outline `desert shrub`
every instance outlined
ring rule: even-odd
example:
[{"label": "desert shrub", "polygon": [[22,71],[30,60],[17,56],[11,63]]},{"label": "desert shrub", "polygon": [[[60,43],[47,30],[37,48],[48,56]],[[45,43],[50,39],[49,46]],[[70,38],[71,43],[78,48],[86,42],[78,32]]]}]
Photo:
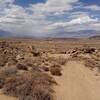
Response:
[{"label": "desert shrub", "polygon": [[0,48],[4,48],[9,46],[9,45],[6,41],[2,40],[4,41],[0,41]]},{"label": "desert shrub", "polygon": [[36,72],[32,73],[29,72],[25,73],[21,75],[13,77],[8,78],[5,82],[4,88],[3,89],[4,93],[9,95],[14,96],[19,98],[19,100],[53,100],[53,98],[52,93],[55,91],[53,91],[51,86],[54,84],[55,84],[55,83],[54,79],[46,74]]},{"label": "desert shrub", "polygon": [[88,48],[83,48],[84,53],[86,53],[93,54],[91,53],[95,52],[95,48],[86,47]]},{"label": "desert shrub", "polygon": [[2,78],[0,78],[0,89],[3,88],[4,82],[5,80]]},{"label": "desert shrub", "polygon": [[77,57],[78,57],[79,54],[92,54],[96,52],[96,48],[90,47],[86,45],[87,46],[83,45],[85,46],[79,48],[75,48],[69,51],[69,55],[70,54],[72,58]]},{"label": "desert shrub", "polygon": [[97,61],[100,61],[100,53],[98,51],[96,52],[95,53],[91,55],[91,58]]},{"label": "desert shrub", "polygon": [[94,59],[85,59],[85,66],[87,67],[94,68],[96,66],[93,60]]},{"label": "desert shrub", "polygon": [[14,67],[8,67],[6,68],[1,68],[0,71],[0,88],[2,88],[5,82],[6,78],[16,75],[17,71],[18,70]]},{"label": "desert shrub", "polygon": [[0,71],[0,78],[4,78],[9,77],[15,75],[16,75],[17,71],[16,67],[6,67],[8,68],[4,67],[6,68],[1,68]]},{"label": "desert shrub", "polygon": [[5,56],[4,57],[1,53],[0,58],[0,66],[3,66],[7,63],[8,59],[5,54]]},{"label": "desert shrub", "polygon": [[66,58],[60,57],[55,58],[57,57],[49,57],[48,60],[50,63],[56,63],[54,64],[64,65],[66,62]]},{"label": "desert shrub", "polygon": [[8,65],[9,66],[16,65],[18,61],[14,58],[9,58],[7,63]]},{"label": "desert shrub", "polygon": [[40,67],[43,69],[41,70],[48,72],[49,70],[49,68],[45,66]]},{"label": "desert shrub", "polygon": [[51,68],[60,68],[61,70],[61,65],[56,63],[55,63],[51,65]]},{"label": "desert shrub", "polygon": [[39,51],[35,50],[34,50],[30,52],[34,55],[32,56],[38,57],[36,56],[41,56],[41,53]]},{"label": "desert shrub", "polygon": [[31,71],[34,72],[43,72],[42,68],[39,66],[34,65],[31,67]]},{"label": "desert shrub", "polygon": [[38,66],[42,64],[43,62],[42,63],[42,58],[38,57],[32,57],[34,58],[29,58],[22,61],[21,63],[25,64],[26,66],[30,66],[30,67],[34,66]]},{"label": "desert shrub", "polygon": [[92,69],[96,67],[100,70],[100,61],[99,61],[92,59],[85,59],[85,65],[86,67],[90,67]]},{"label": "desert shrub", "polygon": [[64,65],[66,63],[66,59],[62,57],[58,57],[60,58],[56,59],[56,62],[61,65]]},{"label": "desert shrub", "polygon": [[41,59],[39,57],[37,58],[32,57],[34,58],[32,59],[28,58],[30,59],[26,59],[22,61],[21,61],[16,65],[18,69],[23,70],[29,70],[33,72],[35,71],[36,72],[42,72],[43,71],[41,67],[40,67],[42,63]]},{"label": "desert shrub", "polygon": [[51,74],[57,76],[61,76],[62,75],[61,70],[61,66],[59,65],[55,64],[51,66],[50,69]]},{"label": "desert shrub", "polygon": [[61,76],[62,74],[60,68],[51,68],[50,70],[51,74],[57,76]]},{"label": "desert shrub", "polygon": [[78,52],[71,54],[71,57],[74,58],[78,57]]},{"label": "desert shrub", "polygon": [[51,93],[50,94],[50,90],[46,89],[47,88],[49,87],[39,85],[34,88],[33,96],[35,99],[33,100],[53,100],[53,97]]},{"label": "desert shrub", "polygon": [[27,66],[23,64],[19,63],[15,66],[20,70],[28,70]]}]

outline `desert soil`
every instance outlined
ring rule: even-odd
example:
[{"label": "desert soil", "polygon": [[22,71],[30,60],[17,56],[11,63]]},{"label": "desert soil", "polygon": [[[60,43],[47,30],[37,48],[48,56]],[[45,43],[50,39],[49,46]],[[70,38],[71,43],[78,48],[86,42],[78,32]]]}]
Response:
[{"label": "desert soil", "polygon": [[[88,68],[84,66],[83,62],[77,61],[69,61],[69,62],[65,64],[62,68],[63,69],[62,72],[63,75],[59,77],[53,77],[55,78],[58,85],[54,87],[56,98],[56,100],[100,100],[100,76],[97,76],[96,73],[97,73],[96,71],[92,71]],[[33,41],[33,43],[30,39],[30,42],[22,41],[27,43],[26,44],[26,45],[33,44],[37,47],[41,49],[42,48],[43,50],[46,49],[46,51],[49,51],[49,49],[56,47],[56,52],[59,51],[65,51],[70,49],[68,48],[80,47],[85,44],[87,44],[94,47],[100,47],[100,40],[91,41],[89,40],[71,41],[63,41],[63,40],[59,42],[57,41],[39,41]],[[16,100],[16,98],[11,97],[4,95],[0,90],[0,100]],[[65,54],[61,57],[67,58]],[[61,55],[56,54],[52,56],[59,56]],[[16,44],[12,42],[14,46]]]},{"label": "desert soil", "polygon": [[[55,88],[56,96],[56,100],[100,100],[100,94],[99,96],[100,90],[100,78],[97,76],[95,76],[96,72],[91,71],[90,69],[85,67],[83,63],[84,62],[74,61],[69,61],[64,67],[63,65],[63,69],[62,72],[64,74],[60,77],[55,77],[56,81],[57,81],[58,85],[53,88]],[[16,98],[11,97],[4,95],[1,91],[0,96],[0,100],[16,100]]]},{"label": "desert soil", "polygon": [[100,94],[99,96],[100,90],[100,80],[95,76],[95,72],[93,72],[84,66],[82,62],[76,61],[70,61],[64,66],[63,67],[63,76],[61,77],[56,77],[56,80],[58,84],[59,85],[55,87],[57,100],[100,100]]},{"label": "desert soil", "polygon": [[4,95],[0,89],[0,100],[18,100],[16,98]]}]

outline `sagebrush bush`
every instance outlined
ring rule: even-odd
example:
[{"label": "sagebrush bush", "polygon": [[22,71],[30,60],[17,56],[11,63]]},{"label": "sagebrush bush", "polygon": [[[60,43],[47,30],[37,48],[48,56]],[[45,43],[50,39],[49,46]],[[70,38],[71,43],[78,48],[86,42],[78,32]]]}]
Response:
[{"label": "sagebrush bush", "polygon": [[57,76],[61,76],[62,75],[61,70],[61,66],[57,64],[55,64],[51,66],[50,69],[51,74]]},{"label": "sagebrush bush", "polygon": [[0,89],[3,88],[4,82],[5,80],[2,78],[0,78]]},{"label": "sagebrush bush", "polygon": [[24,64],[19,63],[15,66],[20,70],[28,70],[27,66]]},{"label": "sagebrush bush", "polygon": [[53,63],[61,65],[65,65],[66,61],[67,61],[66,58],[60,57],[49,57],[48,60],[50,63]]},{"label": "sagebrush bush", "polygon": [[53,98],[52,93],[55,91],[53,91],[51,86],[54,84],[56,84],[55,80],[51,77],[46,74],[36,72],[32,73],[26,72],[28,73],[24,73],[21,75],[17,76],[8,78],[5,82],[5,84],[3,89],[4,93],[9,95],[14,96],[19,98],[19,100],[53,100]]},{"label": "sagebrush bush", "polygon": [[9,67],[5,68],[1,68],[0,71],[0,88],[3,88],[3,86],[5,82],[6,78],[16,75],[17,71],[18,70],[14,67]]},{"label": "sagebrush bush", "polygon": [[92,59],[85,59],[85,66],[91,68],[92,69],[96,67],[100,70],[100,61],[99,61]]},{"label": "sagebrush bush", "polygon": [[45,66],[43,66],[41,67],[43,71],[48,72],[49,70],[49,68]]},{"label": "sagebrush bush", "polygon": [[6,68],[1,68],[0,71],[0,78],[6,78],[11,76],[16,75],[17,71],[17,68],[15,67],[6,67],[8,68],[4,67]]},{"label": "sagebrush bush", "polygon": [[5,54],[5,56],[1,54],[0,55],[0,66],[2,67],[8,62],[8,58],[7,58]]}]

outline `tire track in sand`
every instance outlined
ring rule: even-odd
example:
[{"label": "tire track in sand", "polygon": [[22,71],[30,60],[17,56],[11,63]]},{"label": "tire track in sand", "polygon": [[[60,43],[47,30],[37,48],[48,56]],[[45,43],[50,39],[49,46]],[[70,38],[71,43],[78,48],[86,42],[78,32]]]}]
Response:
[{"label": "tire track in sand", "polygon": [[89,71],[91,70],[87,70],[87,68],[81,63],[77,61],[69,61],[63,68],[63,73],[62,71],[63,75],[60,77],[55,77],[56,80],[58,84],[59,85],[55,87],[56,96],[57,100],[100,100],[100,82],[96,81],[97,80],[92,77],[90,77],[94,75]]}]

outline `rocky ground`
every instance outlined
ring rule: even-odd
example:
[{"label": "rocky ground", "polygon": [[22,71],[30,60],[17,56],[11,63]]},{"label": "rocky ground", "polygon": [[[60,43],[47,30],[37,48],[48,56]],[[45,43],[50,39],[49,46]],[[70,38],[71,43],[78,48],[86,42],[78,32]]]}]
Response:
[{"label": "rocky ground", "polygon": [[80,41],[80,40],[75,41],[59,40],[1,40],[0,43],[0,100],[4,100],[8,99],[13,100],[19,99],[17,100],[72,100],[100,100],[99,92],[100,76],[100,41],[98,40],[93,42],[89,40],[84,40]]}]

